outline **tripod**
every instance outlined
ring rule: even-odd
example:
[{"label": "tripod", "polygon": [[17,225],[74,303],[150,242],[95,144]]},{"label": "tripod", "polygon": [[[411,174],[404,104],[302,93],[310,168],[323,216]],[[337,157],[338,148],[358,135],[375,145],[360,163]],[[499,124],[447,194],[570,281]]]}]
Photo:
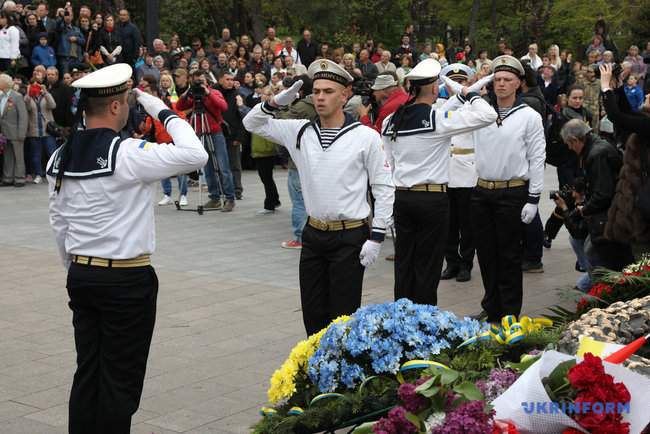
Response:
[{"label": "tripod", "polygon": [[[195,99],[195,103],[192,114],[190,118],[190,124],[196,133],[208,154],[213,166],[215,172],[215,176],[220,192],[220,200],[225,198],[225,192],[221,181],[222,173],[218,160],[216,156],[214,143],[210,133],[208,121],[202,101]],[[175,206],[178,211],[188,211],[192,212],[196,211],[200,216],[206,211],[216,211],[220,209],[216,208],[204,208],[203,201],[203,195],[202,174],[206,176],[205,171],[202,167],[198,172],[199,201],[196,208],[181,208],[179,201],[175,201]]]}]

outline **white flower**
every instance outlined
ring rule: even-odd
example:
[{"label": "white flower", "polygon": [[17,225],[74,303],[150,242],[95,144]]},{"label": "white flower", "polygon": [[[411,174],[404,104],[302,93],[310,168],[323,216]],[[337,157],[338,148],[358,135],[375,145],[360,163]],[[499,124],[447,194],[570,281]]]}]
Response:
[{"label": "white flower", "polygon": [[445,421],[446,414],[443,412],[433,412],[424,422],[425,428],[427,434],[430,434],[436,428],[443,425]]}]

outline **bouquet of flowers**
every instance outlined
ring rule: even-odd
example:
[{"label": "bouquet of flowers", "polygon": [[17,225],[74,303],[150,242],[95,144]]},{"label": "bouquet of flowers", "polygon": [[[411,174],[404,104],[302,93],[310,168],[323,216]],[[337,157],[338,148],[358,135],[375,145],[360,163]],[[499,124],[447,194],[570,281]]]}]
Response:
[{"label": "bouquet of flowers", "polygon": [[482,332],[487,325],[468,318],[460,319],[450,312],[442,311],[435,306],[414,304],[405,298],[393,303],[370,305],[360,308],[348,322],[331,325],[320,340],[320,346],[309,360],[309,376],[313,384],[317,385],[321,392],[331,392],[343,388],[352,389],[359,384],[368,376],[379,374],[396,374],[403,362],[415,359],[431,360],[442,351],[454,347],[465,340]]},{"label": "bouquet of flowers", "polygon": [[580,315],[595,307],[605,307],[617,301],[625,301],[645,296],[650,294],[650,257],[646,256],[638,262],[627,267],[621,272],[613,272],[605,273],[592,287],[585,297],[579,299],[576,313]]},{"label": "bouquet of flowers", "polygon": [[598,358],[586,353],[584,361],[578,363],[574,357],[553,351],[547,351],[516,380],[514,384],[492,402],[496,413],[495,419],[513,421],[520,433],[553,434],[572,434],[588,432],[597,433],[615,433],[640,432],[650,421],[650,416],[647,411],[647,395],[650,388],[650,380],[621,366],[603,362]]}]

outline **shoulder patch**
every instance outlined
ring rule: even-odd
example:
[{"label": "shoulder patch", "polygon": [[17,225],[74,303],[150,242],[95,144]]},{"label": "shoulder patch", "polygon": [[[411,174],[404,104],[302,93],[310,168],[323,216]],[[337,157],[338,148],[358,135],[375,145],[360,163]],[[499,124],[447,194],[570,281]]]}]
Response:
[{"label": "shoulder patch", "polygon": [[144,140],[139,144],[138,148],[142,150],[147,151],[151,149],[151,148],[154,144],[150,142]]}]

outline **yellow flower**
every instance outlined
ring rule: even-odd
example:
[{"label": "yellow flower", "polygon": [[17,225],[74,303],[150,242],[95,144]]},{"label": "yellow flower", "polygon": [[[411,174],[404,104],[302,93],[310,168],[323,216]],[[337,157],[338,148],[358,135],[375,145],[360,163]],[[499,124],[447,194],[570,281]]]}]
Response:
[{"label": "yellow flower", "polygon": [[[284,399],[290,398],[296,391],[296,379],[299,377],[306,377],[309,358],[315,353],[319,346],[320,340],[330,326],[301,341],[292,349],[288,358],[279,369],[275,371],[270,380],[270,386],[267,392],[268,399],[273,405]],[[351,316],[340,316],[331,323],[336,323],[347,322]]]}]

